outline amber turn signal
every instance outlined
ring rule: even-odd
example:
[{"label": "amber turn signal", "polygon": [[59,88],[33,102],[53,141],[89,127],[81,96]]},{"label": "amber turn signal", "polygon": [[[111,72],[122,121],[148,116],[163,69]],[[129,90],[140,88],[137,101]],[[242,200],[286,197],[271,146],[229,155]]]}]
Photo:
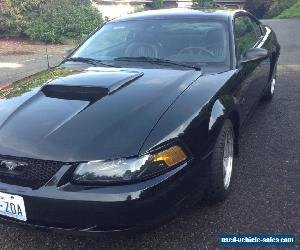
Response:
[{"label": "amber turn signal", "polygon": [[186,154],[184,152],[180,147],[176,145],[177,146],[173,146],[163,151],[158,153],[153,156],[153,162],[157,162],[162,161],[169,167],[171,167],[178,164],[179,163],[185,161],[187,158]]}]

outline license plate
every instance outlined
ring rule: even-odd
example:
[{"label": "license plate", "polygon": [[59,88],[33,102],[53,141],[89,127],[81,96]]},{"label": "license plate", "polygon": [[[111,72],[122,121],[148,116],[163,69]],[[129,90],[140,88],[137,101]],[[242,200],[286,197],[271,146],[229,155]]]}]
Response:
[{"label": "license plate", "polygon": [[0,192],[0,214],[6,216],[14,218],[22,221],[26,221],[27,220],[24,202],[23,197],[17,195],[13,195]]}]

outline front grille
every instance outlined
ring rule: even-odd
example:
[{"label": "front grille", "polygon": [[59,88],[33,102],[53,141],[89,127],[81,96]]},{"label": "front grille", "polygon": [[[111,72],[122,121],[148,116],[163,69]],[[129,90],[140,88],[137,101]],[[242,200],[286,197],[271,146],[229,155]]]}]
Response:
[{"label": "front grille", "polygon": [[[57,172],[65,163],[61,162],[54,161],[40,160],[24,158],[9,157],[5,156],[0,156],[0,180],[1,182],[9,184],[22,186],[26,187],[30,187],[34,189],[38,188],[46,184]],[[13,164],[18,166],[10,170],[9,168]]]}]

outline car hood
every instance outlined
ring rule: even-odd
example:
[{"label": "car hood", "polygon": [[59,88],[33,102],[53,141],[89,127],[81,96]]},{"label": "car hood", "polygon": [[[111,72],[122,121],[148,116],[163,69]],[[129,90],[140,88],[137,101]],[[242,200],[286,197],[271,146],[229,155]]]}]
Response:
[{"label": "car hood", "polygon": [[0,90],[0,155],[4,155],[70,162],[110,159],[137,155],[145,140],[157,122],[167,109],[186,88],[202,74],[198,71],[190,70],[160,69],[128,69],[92,67],[88,68],[77,68],[60,67],[42,72],[14,83],[7,88]]}]

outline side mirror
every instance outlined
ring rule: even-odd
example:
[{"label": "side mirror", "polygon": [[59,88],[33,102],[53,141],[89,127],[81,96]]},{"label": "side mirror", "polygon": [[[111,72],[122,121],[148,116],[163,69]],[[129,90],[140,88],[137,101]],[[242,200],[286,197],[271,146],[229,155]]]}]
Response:
[{"label": "side mirror", "polygon": [[244,57],[241,59],[240,64],[241,64],[245,63],[262,59],[266,59],[268,56],[269,55],[268,50],[260,48],[251,48],[246,51]]}]

